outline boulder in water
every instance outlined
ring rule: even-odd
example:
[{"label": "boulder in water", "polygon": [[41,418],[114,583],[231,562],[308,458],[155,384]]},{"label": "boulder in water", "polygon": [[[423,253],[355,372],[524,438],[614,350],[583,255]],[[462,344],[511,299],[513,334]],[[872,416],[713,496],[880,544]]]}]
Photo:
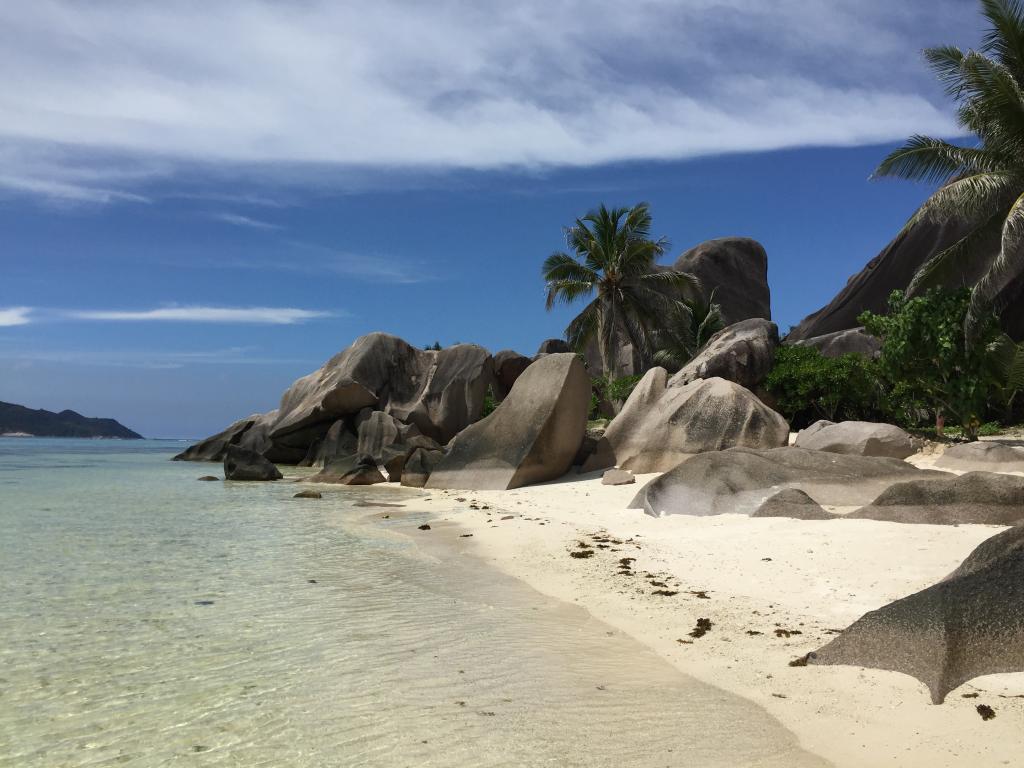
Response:
[{"label": "boulder in water", "polygon": [[284,477],[274,464],[260,454],[253,451],[235,446],[228,446],[224,460],[224,467],[225,479],[237,481],[271,481],[280,479]]}]

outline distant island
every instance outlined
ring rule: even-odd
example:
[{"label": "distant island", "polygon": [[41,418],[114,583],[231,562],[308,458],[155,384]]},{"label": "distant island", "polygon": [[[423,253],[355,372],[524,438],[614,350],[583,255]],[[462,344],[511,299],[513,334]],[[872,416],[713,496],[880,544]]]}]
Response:
[{"label": "distant island", "polygon": [[125,427],[115,420],[107,418],[89,418],[71,410],[65,410],[59,413],[42,410],[35,410],[16,404],[0,402],[0,436],[140,439],[141,435]]}]

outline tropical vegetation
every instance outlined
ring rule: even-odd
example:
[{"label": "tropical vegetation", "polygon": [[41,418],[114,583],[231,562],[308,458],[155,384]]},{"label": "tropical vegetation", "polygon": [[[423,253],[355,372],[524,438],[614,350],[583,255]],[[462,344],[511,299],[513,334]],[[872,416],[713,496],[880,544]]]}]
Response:
[{"label": "tropical vegetation", "polygon": [[977,343],[991,308],[998,310],[1006,300],[1006,288],[1024,273],[1024,6],[1017,0],[981,0],[982,12],[988,24],[980,49],[965,51],[951,45],[926,49],[926,60],[956,104],[959,125],[975,137],[975,144],[964,146],[916,134],[884,160],[874,174],[942,184],[909,220],[907,228],[926,222],[964,221],[966,228],[963,237],[922,265],[907,290],[913,295],[930,286],[948,285],[962,275],[978,275],[964,320],[970,343]]}]

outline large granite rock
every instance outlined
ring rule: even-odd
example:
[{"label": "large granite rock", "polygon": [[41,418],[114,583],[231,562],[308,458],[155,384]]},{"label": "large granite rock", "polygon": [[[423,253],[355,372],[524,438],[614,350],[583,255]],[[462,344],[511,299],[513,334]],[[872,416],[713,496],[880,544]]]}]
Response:
[{"label": "large granite rock", "polygon": [[738,446],[766,449],[786,445],[790,429],[785,420],[742,386],[720,378],[699,380],[680,386],[670,386],[665,368],[654,368],[646,373],[604,435],[602,443],[580,471],[588,472],[614,465],[635,473],[666,472],[695,454]]},{"label": "large granite rock", "polygon": [[307,453],[307,457],[300,463],[304,466],[323,467],[332,460],[352,455],[358,452],[358,437],[350,428],[348,422],[344,419],[339,419],[332,424],[323,438],[312,445]]},{"label": "large granite rock", "polygon": [[771,319],[770,292],[767,279],[767,255],[762,245],[756,241],[748,238],[730,237],[704,242],[681,255],[671,268],[695,274],[700,281],[705,297],[709,297],[714,290],[714,301],[720,305],[724,322],[729,325],[751,318]]},{"label": "large granite rock", "polygon": [[1015,526],[980,544],[954,572],[941,582],[865,615],[820,650],[807,655],[811,665],[848,665],[889,670],[913,676],[927,686],[934,704],[941,704],[949,692],[977,676],[1024,671],[1024,527]]},{"label": "large granite rock", "polygon": [[553,353],[539,359],[524,372],[507,398],[489,416],[467,428],[454,439],[448,453],[430,475],[426,487],[475,489],[480,490],[513,488],[558,478],[569,470],[584,438],[590,401],[591,385],[582,362],[572,353]]},{"label": "large granite rock", "polygon": [[330,460],[320,473],[307,478],[307,482],[338,484],[347,485],[370,485],[388,481],[380,471],[376,461],[372,457],[363,455],[355,455]]},{"label": "large granite rock", "polygon": [[176,461],[223,461],[229,446],[238,444],[244,435],[259,418],[261,414],[254,414],[235,422],[221,432],[189,447],[172,458]]},{"label": "large granite rock", "polygon": [[834,516],[826,511],[803,491],[797,488],[786,488],[771,496],[752,513],[751,517],[758,518],[772,518],[776,517],[806,520],[832,520]]},{"label": "large granite rock", "polygon": [[731,325],[714,335],[703,349],[670,379],[669,386],[681,386],[696,380],[717,377],[731,381],[749,389],[755,389],[770,372],[774,362],[775,351],[779,344],[778,327],[771,321],[758,318],[751,318]]},{"label": "large granite rock", "polygon": [[493,360],[485,349],[471,344],[458,345],[439,351],[420,350],[389,334],[376,333],[362,337],[313,373],[298,380],[284,393],[278,411],[240,421],[224,432],[181,453],[180,459],[222,456],[225,444],[242,444],[279,463],[312,464],[326,459],[319,455],[321,443],[329,442],[328,432],[339,421],[347,421],[347,430],[355,432],[355,416],[365,409],[384,412],[444,444],[482,415],[485,398],[494,380]]},{"label": "large granite rock", "polygon": [[[850,278],[843,289],[825,306],[802,320],[785,338],[788,343],[819,337],[860,327],[857,318],[865,309],[880,314],[888,311],[888,297],[894,289],[906,289],[919,268],[936,255],[961,239],[970,230],[964,221],[949,219],[940,223],[925,221],[901,233],[858,273]],[[996,305],[1004,307],[1002,318],[1004,328],[1014,339],[1024,338],[1024,303],[1018,301],[1024,281],[1017,279],[1010,282],[997,299]],[[975,285],[981,276],[986,259],[978,259],[965,269],[954,271],[942,285],[952,289]]]},{"label": "large granite rock", "polygon": [[916,453],[911,435],[902,429],[891,424],[855,421],[846,421],[838,423],[819,421],[798,433],[794,444],[798,447],[835,453],[864,456],[880,456],[902,459]]},{"label": "large granite rock", "polygon": [[730,513],[753,514],[770,497],[787,487],[800,489],[818,504],[825,506],[861,506],[868,503],[893,484],[905,480],[933,477],[948,477],[945,473],[919,469],[904,461],[889,458],[843,455],[791,447],[763,450],[738,447],[723,451],[705,453],[691,458],[642,488],[630,506],[652,515],[681,514],[700,516]]},{"label": "large granite rock", "polygon": [[936,462],[935,466],[945,469],[965,471],[1017,472],[1024,472],[1024,449],[1000,443],[988,441],[977,441],[948,447]]},{"label": "large granite rock", "polygon": [[881,352],[881,342],[875,337],[867,333],[862,328],[858,327],[791,342],[797,346],[807,346],[817,349],[823,357],[836,358],[848,354],[856,354],[870,358],[876,358]]},{"label": "large granite rock", "polygon": [[542,355],[563,353],[567,353],[572,351],[566,341],[562,339],[549,339],[542,342],[537,351],[536,356]]},{"label": "large granite rock", "polygon": [[494,394],[497,400],[503,400],[511,390],[515,382],[531,363],[532,359],[512,350],[502,350],[494,355],[494,367],[495,371]]},{"label": "large granite rock", "polygon": [[960,476],[920,479],[895,484],[883,492],[869,505],[851,514],[848,518],[880,520],[905,523],[950,525],[967,524],[1013,525],[1024,522],[1024,478],[987,472],[970,472]]},{"label": "large granite rock", "polygon": [[402,486],[421,488],[425,486],[431,474],[444,457],[444,453],[440,450],[432,450],[428,448],[415,448],[405,461],[400,477],[400,481]]},{"label": "large granite rock", "polygon": [[224,472],[226,480],[245,481],[271,481],[281,479],[283,476],[274,464],[259,453],[232,445],[227,448],[224,459]]}]

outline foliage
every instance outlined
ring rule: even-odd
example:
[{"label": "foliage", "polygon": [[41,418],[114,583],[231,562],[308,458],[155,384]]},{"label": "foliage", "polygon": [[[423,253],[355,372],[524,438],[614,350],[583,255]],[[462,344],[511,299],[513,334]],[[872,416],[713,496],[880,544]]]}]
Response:
[{"label": "foliage", "polygon": [[481,418],[488,416],[497,408],[498,402],[489,390],[485,395],[481,414]]},{"label": "foliage", "polygon": [[705,346],[713,335],[724,328],[720,305],[714,302],[714,290],[706,301],[701,298],[684,299],[673,311],[664,326],[653,333],[655,350],[652,361],[672,372],[678,371]]},{"label": "foliage", "polygon": [[803,427],[819,419],[838,420],[869,420],[877,417],[884,407],[876,362],[857,354],[849,354],[835,358],[826,357],[813,347],[787,345],[778,349],[773,369],[765,381],[765,387],[774,399],[777,409],[796,427]]},{"label": "foliage", "polygon": [[609,377],[597,380],[600,382],[599,386],[605,398],[611,402],[625,402],[642,378],[639,374],[638,375],[613,378]]},{"label": "foliage", "polygon": [[1014,399],[1018,392],[1024,389],[1024,343],[1015,343],[1007,334],[1000,334],[988,347],[988,351],[999,374],[998,386],[1003,400],[1007,407],[1012,408]]},{"label": "foliage", "polygon": [[545,260],[542,271],[547,290],[547,308],[551,309],[557,302],[571,303],[586,298],[592,299],[565,331],[566,340],[575,351],[582,351],[588,342],[596,337],[605,374],[615,378],[619,372],[613,348],[618,339],[626,339],[641,358],[649,356],[652,334],[660,318],[668,316],[678,302],[671,292],[696,292],[699,281],[691,274],[669,269],[654,269],[667,247],[665,239],[651,239],[651,216],[646,202],[630,207],[609,209],[602,205],[564,230],[570,252],[556,252]]},{"label": "foliage", "polygon": [[916,409],[924,409],[940,417],[950,416],[961,426],[969,439],[974,439],[985,414],[988,399],[1000,382],[999,371],[989,347],[998,335],[996,319],[991,313],[977,318],[974,332],[979,344],[968,344],[964,329],[965,319],[971,310],[971,291],[965,289],[955,292],[929,291],[923,296],[908,299],[901,291],[894,291],[889,300],[889,314],[884,316],[865,311],[858,319],[867,331],[882,340],[882,351],[878,362],[881,375],[892,384],[891,400],[909,415]]},{"label": "foliage", "polygon": [[428,345],[423,348],[427,351],[441,351],[442,347],[439,342],[440,341],[435,341],[432,345]]},{"label": "foliage", "polygon": [[874,174],[942,184],[907,223],[907,228],[922,222],[945,222],[951,219],[965,220],[970,226],[964,237],[921,266],[907,291],[914,296],[921,288],[942,283],[944,279],[974,272],[983,275],[972,292],[969,308],[964,317],[970,343],[979,341],[991,304],[999,299],[1010,282],[1024,272],[1024,48],[1024,6],[1017,0],[981,0],[982,13],[989,24],[979,51],[965,51],[950,45],[925,50],[926,60],[957,106],[958,123],[978,140],[975,146],[966,147],[923,136],[914,136],[884,160]]}]

